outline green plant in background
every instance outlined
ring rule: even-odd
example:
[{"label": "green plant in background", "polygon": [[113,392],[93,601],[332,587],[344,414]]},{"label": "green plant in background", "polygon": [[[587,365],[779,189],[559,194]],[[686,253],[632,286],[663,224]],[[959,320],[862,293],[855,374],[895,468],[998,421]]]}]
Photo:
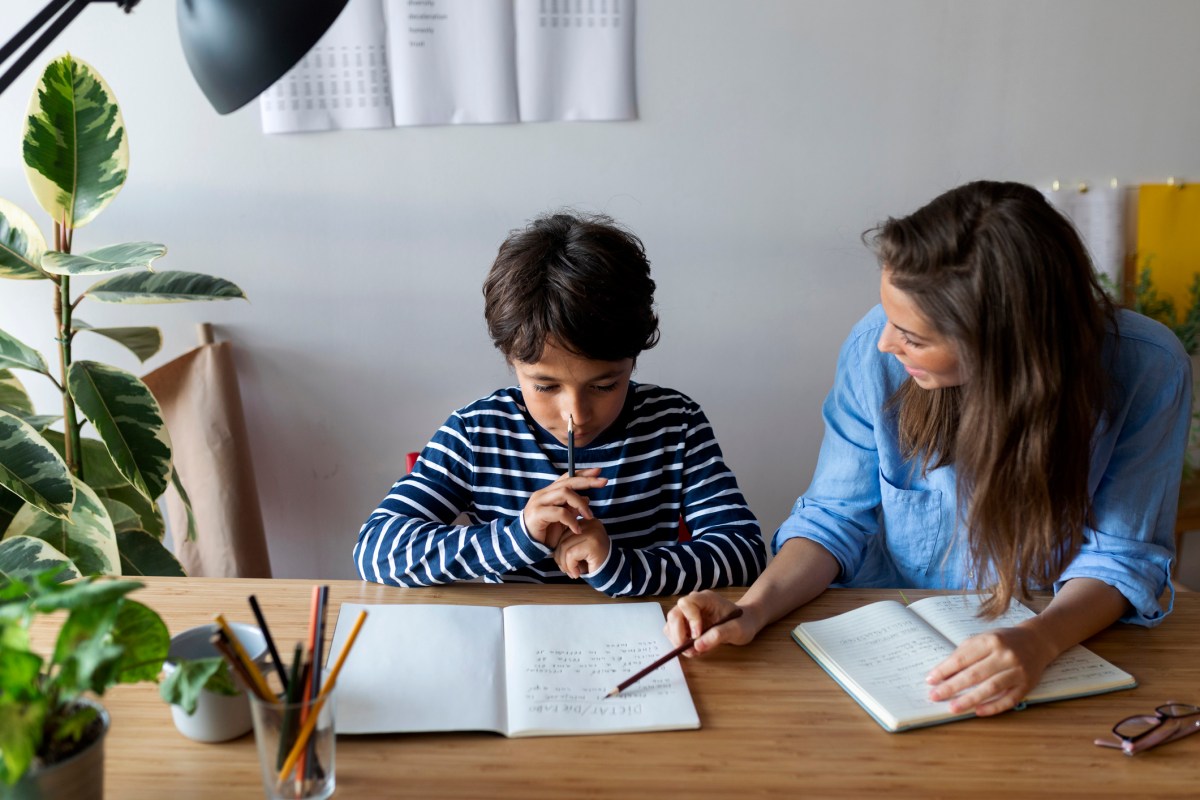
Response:
[{"label": "green plant in background", "polygon": [[[51,765],[69,757],[101,735],[98,709],[78,701],[87,693],[99,696],[116,684],[157,680],[168,652],[170,636],[158,613],[126,596],[143,584],[126,580],[86,578],[69,583],[59,583],[58,567],[34,575],[28,582],[10,578],[0,579],[0,786],[13,784],[32,768]],[[193,713],[201,687],[231,695],[236,691],[220,658],[189,661],[172,674],[172,682],[161,687],[163,697]],[[39,615],[66,612],[53,652],[47,658],[32,651],[30,627]]]},{"label": "green plant in background", "polygon": [[[128,166],[128,145],[123,119],[111,90],[91,66],[67,55],[48,64],[31,101],[24,130],[23,153],[28,184],[53,223],[52,248],[28,213],[0,198],[0,278],[47,281],[52,291],[57,361],[57,375],[39,352],[0,329],[0,556],[0,573],[23,574],[54,564],[66,565],[74,574],[182,574],[182,568],[161,542],[165,528],[156,501],[171,482],[188,501],[172,465],[170,441],[158,404],[144,383],[130,372],[93,361],[75,359],[74,346],[78,334],[100,335],[120,343],[144,361],[161,348],[161,332],[155,327],[91,327],[75,313],[83,301],[136,304],[244,298],[242,290],[226,280],[191,272],[154,271],[151,264],[167,252],[164,245],[148,242],[116,244],[74,255],[74,232],[94,220],[124,186]],[[50,381],[62,395],[61,417],[36,414],[27,392],[12,370],[28,370]],[[90,422],[98,439],[83,436],[84,424]],[[99,278],[80,291],[74,280]],[[62,432],[50,428],[61,421]]]},{"label": "green plant in background", "polygon": [[1160,296],[1153,284],[1149,262],[1141,271],[1134,287],[1131,308],[1135,311],[1162,323],[1172,330],[1190,355],[1195,354],[1200,347],[1200,273],[1195,273],[1188,294],[1189,304],[1181,319],[1172,298]]},{"label": "green plant in background", "polygon": [[[1133,288],[1131,309],[1162,323],[1173,331],[1189,355],[1195,355],[1200,348],[1200,272],[1194,274],[1188,293],[1188,306],[1180,319],[1173,299],[1159,295],[1153,283],[1150,262],[1148,258]],[[1184,465],[1184,479],[1193,479],[1200,470],[1200,411],[1195,397]],[[1192,377],[1194,381],[1200,378],[1199,374]],[[1194,394],[1197,387],[1193,385]]]}]

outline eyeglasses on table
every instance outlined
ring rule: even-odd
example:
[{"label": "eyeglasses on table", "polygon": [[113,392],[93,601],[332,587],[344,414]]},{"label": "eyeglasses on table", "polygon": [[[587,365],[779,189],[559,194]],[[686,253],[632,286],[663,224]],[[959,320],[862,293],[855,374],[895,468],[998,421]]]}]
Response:
[{"label": "eyeglasses on table", "polygon": [[1174,701],[1169,701],[1155,709],[1154,714],[1134,715],[1121,720],[1111,729],[1117,740],[1095,739],[1094,745],[1118,749],[1131,756],[1160,745],[1166,744],[1200,731],[1200,706]]}]

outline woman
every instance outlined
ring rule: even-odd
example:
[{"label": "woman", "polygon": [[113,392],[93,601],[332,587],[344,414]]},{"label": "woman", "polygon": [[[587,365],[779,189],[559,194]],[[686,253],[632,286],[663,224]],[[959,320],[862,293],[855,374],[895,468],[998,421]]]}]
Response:
[{"label": "woman", "polygon": [[[881,304],[857,324],[841,350],[835,384],[824,405],[826,432],[813,482],[774,537],[775,559],[739,601],[744,616],[703,633],[689,655],[750,641],[763,627],[812,599],[830,585],[974,589],[990,596],[983,613],[993,618],[1028,590],[1054,588],[1055,598],[1035,619],[969,639],[927,676],[932,700],[951,700],[951,711],[990,715],[1012,708],[1036,685],[1045,667],[1064,650],[1119,620],[1150,626],[1164,618],[1157,599],[1169,584],[1175,511],[1190,410],[1190,364],[1180,344],[1165,327],[1132,312],[1114,310],[1096,280],[1087,254],[1073,227],[1032,188],[1014,183],[975,182],[945,193],[906,218],[887,220],[871,237],[881,264]],[[733,604],[709,591],[683,597],[668,616],[667,633],[678,645],[730,612]]]}]

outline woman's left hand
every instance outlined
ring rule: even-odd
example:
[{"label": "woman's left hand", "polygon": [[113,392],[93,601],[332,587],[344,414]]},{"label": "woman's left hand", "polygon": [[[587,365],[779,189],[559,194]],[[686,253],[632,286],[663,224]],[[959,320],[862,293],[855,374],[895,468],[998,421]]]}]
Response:
[{"label": "woman's left hand", "polygon": [[930,698],[936,701],[950,700],[950,710],[955,713],[973,710],[979,716],[993,715],[1013,708],[1036,686],[1043,672],[1056,655],[1052,645],[1041,638],[1035,630],[1025,626],[996,629],[967,639],[954,652],[931,671],[925,680],[931,685]]}]

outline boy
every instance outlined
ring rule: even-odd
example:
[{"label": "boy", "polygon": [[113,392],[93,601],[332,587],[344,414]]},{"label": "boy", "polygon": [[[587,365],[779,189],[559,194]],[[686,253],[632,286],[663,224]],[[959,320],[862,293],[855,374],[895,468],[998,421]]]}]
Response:
[{"label": "boy", "polygon": [[[581,579],[609,596],[678,594],[702,588],[752,583],[766,563],[759,525],[745,503],[700,407],[679,392],[630,381],[638,354],[658,343],[658,320],[653,308],[654,285],[641,241],[606,217],[556,214],[539,218],[504,242],[484,284],[485,316],[492,339],[516,373],[518,385],[497,392],[453,413],[424,449],[412,473],[400,479],[361,528],[353,556],[362,579],[403,586],[421,586],[475,578],[490,582],[562,583]],[[567,444],[572,425],[577,472],[569,476]],[[681,514],[691,532],[690,542],[679,542]],[[451,524],[463,512],[467,525]]]}]

